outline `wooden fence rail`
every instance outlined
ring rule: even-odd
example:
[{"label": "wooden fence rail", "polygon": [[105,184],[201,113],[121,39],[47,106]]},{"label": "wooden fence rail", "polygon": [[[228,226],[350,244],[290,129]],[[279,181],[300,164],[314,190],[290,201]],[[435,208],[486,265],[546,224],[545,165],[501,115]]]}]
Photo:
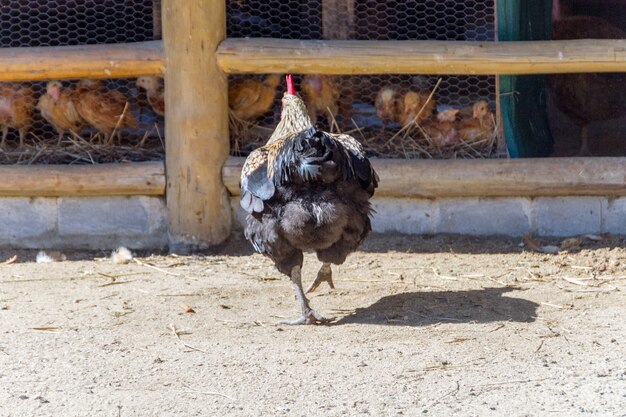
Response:
[{"label": "wooden fence rail", "polygon": [[[225,73],[282,73],[363,74],[399,73],[416,74],[521,74],[587,72],[626,72],[626,40],[592,40],[513,42],[401,41],[308,41],[273,39],[231,39],[223,41],[218,47],[217,56],[219,66]],[[146,75],[164,75],[165,61],[162,40],[122,44],[48,47],[0,48],[0,81],[33,81],[53,79],[105,78],[122,78]]]},{"label": "wooden fence rail", "polygon": [[392,73],[411,74],[529,74],[585,72],[626,72],[626,40],[582,40],[560,41],[504,42],[422,41],[288,40],[259,38],[237,39],[230,38],[221,43],[217,55],[220,68],[227,73],[290,73],[329,74],[388,74]]},{"label": "wooden fence rail", "polygon": [[[376,192],[375,197],[408,198],[490,197],[581,196],[626,196],[626,157],[606,158],[553,158],[500,160],[496,159],[472,160],[419,160],[373,159],[372,162],[380,177],[380,185]],[[232,195],[240,195],[239,178],[244,158],[230,158],[223,169],[223,181]]]},{"label": "wooden fence rail", "polygon": [[0,48],[0,81],[34,81],[56,79],[103,78],[127,78],[148,75],[163,75],[164,69],[164,62],[163,45],[161,41],[149,41],[133,43],[97,45],[46,47],[34,47]]},{"label": "wooden fence rail", "polygon": [[163,195],[165,191],[165,172],[163,162],[141,162],[128,164],[116,163],[89,165],[10,165],[0,166],[0,197],[14,196],[33,197],[103,196],[124,195]]}]

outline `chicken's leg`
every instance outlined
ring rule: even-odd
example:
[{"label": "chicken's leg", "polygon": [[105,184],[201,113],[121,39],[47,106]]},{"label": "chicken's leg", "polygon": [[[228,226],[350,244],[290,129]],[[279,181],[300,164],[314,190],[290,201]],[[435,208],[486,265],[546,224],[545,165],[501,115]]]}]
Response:
[{"label": "chicken's leg", "polygon": [[28,130],[28,128],[23,128],[19,129],[19,149],[23,149],[25,144],[25,140]]},{"label": "chicken's leg", "polygon": [[3,149],[5,148],[6,144],[6,138],[8,134],[8,127],[4,126],[2,128],[2,136],[0,144],[0,148]]},{"label": "chicken's leg", "polygon": [[589,126],[585,125],[581,127],[581,147],[579,152],[580,156],[592,156],[592,154],[589,148],[588,143],[588,127]]},{"label": "chicken's leg", "polygon": [[322,282],[328,282],[331,289],[335,288],[332,278],[332,274],[331,265],[328,263],[323,263],[314,280],[306,291],[308,293],[315,291]]},{"label": "chicken's leg", "polygon": [[301,266],[295,266],[291,272],[291,278],[296,298],[299,302],[302,313],[302,316],[298,319],[291,321],[283,321],[279,324],[295,325],[308,324],[326,324],[335,320],[335,318],[326,318],[310,308],[308,299],[306,297],[303,291],[301,281]]}]

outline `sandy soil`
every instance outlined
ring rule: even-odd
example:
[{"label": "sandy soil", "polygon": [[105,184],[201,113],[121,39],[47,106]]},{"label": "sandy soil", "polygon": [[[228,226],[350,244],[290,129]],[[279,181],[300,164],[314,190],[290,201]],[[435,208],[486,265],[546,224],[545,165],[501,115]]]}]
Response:
[{"label": "sandy soil", "polygon": [[[63,263],[35,264],[35,252],[18,252],[18,263],[0,266],[0,416],[400,416],[579,416],[626,416],[626,240],[613,238],[597,242],[585,240],[581,248],[552,255],[529,252],[519,246],[520,240],[498,238],[374,236],[346,264],[335,270],[336,291],[323,286],[310,299],[319,312],[339,317],[335,325],[293,327],[274,324],[282,318],[295,318],[298,313],[289,282],[275,271],[269,261],[251,253],[246,243],[236,238],[220,254],[188,257],[143,254],[140,261],[158,266],[161,271],[139,264],[117,265],[104,258],[105,254],[71,253]],[[304,271],[311,278],[319,264],[308,255]],[[184,312],[181,302],[194,309],[196,313]],[[0,262],[15,253],[2,251]]]}]

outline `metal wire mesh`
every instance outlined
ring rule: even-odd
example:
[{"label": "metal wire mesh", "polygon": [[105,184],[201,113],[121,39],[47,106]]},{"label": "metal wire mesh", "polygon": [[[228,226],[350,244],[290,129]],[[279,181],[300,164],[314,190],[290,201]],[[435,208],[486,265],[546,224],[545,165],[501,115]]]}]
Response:
[{"label": "metal wire mesh", "polygon": [[[228,0],[227,5],[228,20],[227,31],[229,37],[271,37],[287,39],[346,39],[369,40],[418,40],[493,41],[495,36],[494,0],[387,0]],[[350,106],[342,105],[336,118],[350,118],[343,128],[356,124],[361,129],[381,127],[381,122],[376,116],[373,107],[378,90],[387,85],[397,85],[403,89],[431,90],[441,78],[435,97],[439,108],[467,106],[480,99],[486,99],[495,110],[495,76],[414,76],[399,74],[395,75],[343,76],[334,78],[343,95],[349,94]],[[261,126],[270,126],[276,122],[280,94],[276,94],[276,103],[269,112],[254,122]],[[325,128],[330,128],[328,119],[317,121]],[[231,82],[243,77],[234,75]],[[235,129],[234,135],[241,133]]]},{"label": "metal wire mesh", "polygon": [[[140,0],[136,1],[116,0],[0,0],[0,47],[29,47],[104,44],[134,42],[151,40],[160,37],[160,22],[153,21],[153,13],[160,5],[160,0]],[[145,92],[135,86],[136,79],[103,80],[107,89],[118,91],[128,98],[131,111],[139,121],[138,129],[123,129],[123,138],[130,143],[150,132],[150,136],[155,136],[154,123],[162,124],[162,120],[151,109],[146,100]],[[36,109],[32,114],[33,123],[27,138],[27,144],[53,143],[57,136],[53,127],[42,118]],[[45,82],[22,83],[33,89],[35,97],[39,98],[45,91]],[[17,138],[17,132],[10,128],[7,144],[13,144]],[[74,85],[77,80],[62,82],[66,88]],[[89,136],[92,132],[88,130],[80,136]],[[130,159],[141,159],[140,155]]]}]

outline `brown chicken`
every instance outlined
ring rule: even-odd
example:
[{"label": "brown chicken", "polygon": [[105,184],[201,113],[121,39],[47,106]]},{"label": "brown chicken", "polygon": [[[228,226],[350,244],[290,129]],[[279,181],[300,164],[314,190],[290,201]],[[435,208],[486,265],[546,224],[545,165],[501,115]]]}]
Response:
[{"label": "brown chicken", "polygon": [[302,80],[301,86],[303,93],[303,97],[310,117],[313,124],[315,124],[319,115],[325,116],[329,116],[329,125],[330,119],[336,117],[339,109],[339,101],[341,92],[333,77],[321,75],[305,75]]},{"label": "brown chicken", "polygon": [[252,122],[270,110],[275,98],[277,88],[280,83],[281,75],[277,74],[270,74],[262,81],[256,79],[248,78],[237,80],[229,84],[229,105],[235,117],[241,120]]},{"label": "brown chicken", "polygon": [[61,82],[57,81],[48,81],[46,91],[39,99],[37,106],[43,118],[53,126],[59,135],[58,144],[60,144],[64,134],[69,131],[78,134],[85,125],[85,120],[77,113],[73,100],[73,91],[63,88]]},{"label": "brown chicken", "polygon": [[440,112],[433,118],[431,118],[423,122],[421,126],[425,134],[435,146],[444,147],[456,144],[458,141],[458,133],[456,129],[456,118],[459,111],[458,109],[448,109]]},{"label": "brown chicken", "polygon": [[386,129],[389,123],[395,122],[399,119],[400,103],[400,88],[396,86],[385,86],[380,89],[377,94],[375,100],[375,108],[376,114],[383,124],[383,129]]},{"label": "brown chicken", "polygon": [[[547,82],[557,108],[571,119],[581,130],[581,155],[591,155],[588,144],[588,127],[591,122],[608,120],[620,117],[626,114],[626,73],[576,73],[572,74],[555,74],[547,77]],[[626,32],[612,25],[602,18],[591,16],[573,16],[563,17],[568,13],[570,2],[559,0],[553,0],[552,19],[552,40],[592,39],[626,39]]]},{"label": "brown chicken", "polygon": [[474,112],[474,105],[475,103],[470,104],[472,105],[462,107],[459,111],[457,115],[459,117],[462,119],[468,119],[473,118]]},{"label": "brown chicken", "polygon": [[464,119],[457,123],[457,127],[458,137],[465,142],[475,142],[490,138],[494,135],[495,123],[494,115],[489,108],[488,102],[484,100],[480,100],[472,105],[472,117]]},{"label": "brown chicken", "polygon": [[136,84],[138,87],[143,88],[146,92],[147,98],[150,105],[154,112],[160,116],[164,116],[165,107],[164,98],[164,86],[162,78],[153,76],[149,76],[137,78]]},{"label": "brown chicken", "polygon": [[108,90],[100,81],[92,80],[81,80],[77,85],[73,97],[74,105],[78,113],[86,122],[105,135],[107,142],[112,141],[112,133],[116,128],[133,127],[137,125],[136,119],[127,107],[128,100],[120,91]]},{"label": "brown chicken", "polygon": [[4,148],[9,128],[17,129],[19,133],[19,145],[21,149],[24,145],[25,138],[32,124],[32,114],[36,104],[36,100],[33,91],[30,87],[22,86],[18,84],[0,83],[0,126],[2,129],[2,138],[0,144],[0,148]]},{"label": "brown chicken", "polygon": [[417,123],[418,124],[431,117],[436,107],[435,99],[428,100],[429,94],[421,91],[408,91],[404,96],[400,103],[400,109],[398,121],[402,127]]}]

